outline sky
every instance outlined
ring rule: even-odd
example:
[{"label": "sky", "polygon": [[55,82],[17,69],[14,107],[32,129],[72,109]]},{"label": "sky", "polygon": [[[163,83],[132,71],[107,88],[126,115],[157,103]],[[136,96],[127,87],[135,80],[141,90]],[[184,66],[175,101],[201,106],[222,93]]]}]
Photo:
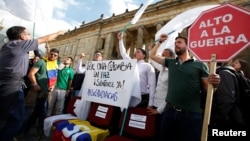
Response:
[{"label": "sky", "polygon": [[[34,30],[34,37],[44,36],[44,35],[55,32],[62,29],[64,30],[73,29],[80,26],[83,22],[88,23],[99,19],[101,14],[104,14],[104,18],[108,18],[112,16],[113,12],[116,15],[124,13],[127,8],[130,11],[139,8],[141,4],[146,2],[148,0],[0,0],[0,20],[4,28],[0,31],[0,35],[1,34],[5,35],[6,30],[10,27],[16,25],[25,26],[32,34]],[[153,0],[152,4],[162,0]]]}]

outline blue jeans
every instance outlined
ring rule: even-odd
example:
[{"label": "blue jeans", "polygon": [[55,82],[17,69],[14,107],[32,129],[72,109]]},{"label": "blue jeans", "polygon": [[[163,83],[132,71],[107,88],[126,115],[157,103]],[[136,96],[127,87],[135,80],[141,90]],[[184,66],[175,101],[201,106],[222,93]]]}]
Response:
[{"label": "blue jeans", "polygon": [[7,107],[5,108],[9,109],[9,113],[5,113],[8,114],[8,118],[4,126],[0,131],[0,139],[4,141],[11,141],[13,138],[19,131],[23,123],[24,117],[24,93],[22,89],[21,89],[16,96],[15,103],[14,101],[12,107]]},{"label": "blue jeans", "polygon": [[178,111],[171,107],[167,106],[162,114],[161,125],[160,133],[160,137],[161,141],[199,141],[201,140],[202,120],[202,114],[183,110],[182,111]]},{"label": "blue jeans", "polygon": [[[36,123],[37,128],[42,130],[43,129],[44,119],[46,118],[47,110],[46,101],[47,103],[47,96],[45,97],[37,98],[35,107],[30,116],[28,119],[26,128],[26,132],[30,132],[29,131],[33,123]],[[36,122],[37,120],[37,124]]]}]

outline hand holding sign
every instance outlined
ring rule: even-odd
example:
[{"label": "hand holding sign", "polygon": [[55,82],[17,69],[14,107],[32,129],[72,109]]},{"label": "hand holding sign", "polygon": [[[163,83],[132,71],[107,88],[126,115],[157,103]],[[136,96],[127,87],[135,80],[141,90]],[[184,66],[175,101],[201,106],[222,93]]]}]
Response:
[{"label": "hand holding sign", "polygon": [[119,32],[117,35],[118,40],[121,40],[123,37],[123,32]]},{"label": "hand holding sign", "polygon": [[161,43],[168,39],[168,34],[161,34],[160,37],[159,42]]}]

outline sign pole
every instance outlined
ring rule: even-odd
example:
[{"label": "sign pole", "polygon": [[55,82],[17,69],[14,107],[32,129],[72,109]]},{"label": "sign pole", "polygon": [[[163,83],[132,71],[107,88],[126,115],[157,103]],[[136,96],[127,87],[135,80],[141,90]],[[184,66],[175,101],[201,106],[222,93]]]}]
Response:
[{"label": "sign pole", "polygon": [[127,116],[127,113],[128,109],[125,109],[123,115],[124,113],[123,118],[122,124],[119,135],[122,136],[125,124]]},{"label": "sign pole", "polygon": [[[213,98],[214,88],[212,84],[208,84],[207,93],[205,109],[204,117],[203,122],[202,132],[201,141],[207,141],[208,131],[208,126],[210,122],[210,118],[211,112],[212,102]],[[216,54],[212,54],[211,57],[210,68],[210,72],[208,73],[212,74],[215,74],[216,68]]]}]

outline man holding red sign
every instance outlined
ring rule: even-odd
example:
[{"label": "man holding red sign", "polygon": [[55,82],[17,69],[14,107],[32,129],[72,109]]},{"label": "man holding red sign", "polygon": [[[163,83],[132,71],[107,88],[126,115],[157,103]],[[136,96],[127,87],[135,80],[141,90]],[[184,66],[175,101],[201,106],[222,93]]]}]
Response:
[{"label": "man holding red sign", "polygon": [[[160,132],[162,141],[166,140],[171,141],[177,140],[179,139],[183,141],[200,141],[201,137],[202,125],[202,118],[203,120],[201,105],[201,92],[202,88],[207,89],[209,83],[215,86],[219,85],[220,79],[219,75],[215,74],[209,75],[208,68],[206,64],[195,60],[190,57],[187,46],[187,39],[181,36],[177,36],[175,40],[175,52],[177,55],[177,59],[162,58],[156,55],[156,52],[159,47],[153,48],[150,54],[151,59],[169,68],[169,75],[168,92],[166,99],[167,105],[164,110],[162,117],[161,127]],[[169,37],[165,34],[160,36],[158,44],[160,44],[165,41]]]}]

